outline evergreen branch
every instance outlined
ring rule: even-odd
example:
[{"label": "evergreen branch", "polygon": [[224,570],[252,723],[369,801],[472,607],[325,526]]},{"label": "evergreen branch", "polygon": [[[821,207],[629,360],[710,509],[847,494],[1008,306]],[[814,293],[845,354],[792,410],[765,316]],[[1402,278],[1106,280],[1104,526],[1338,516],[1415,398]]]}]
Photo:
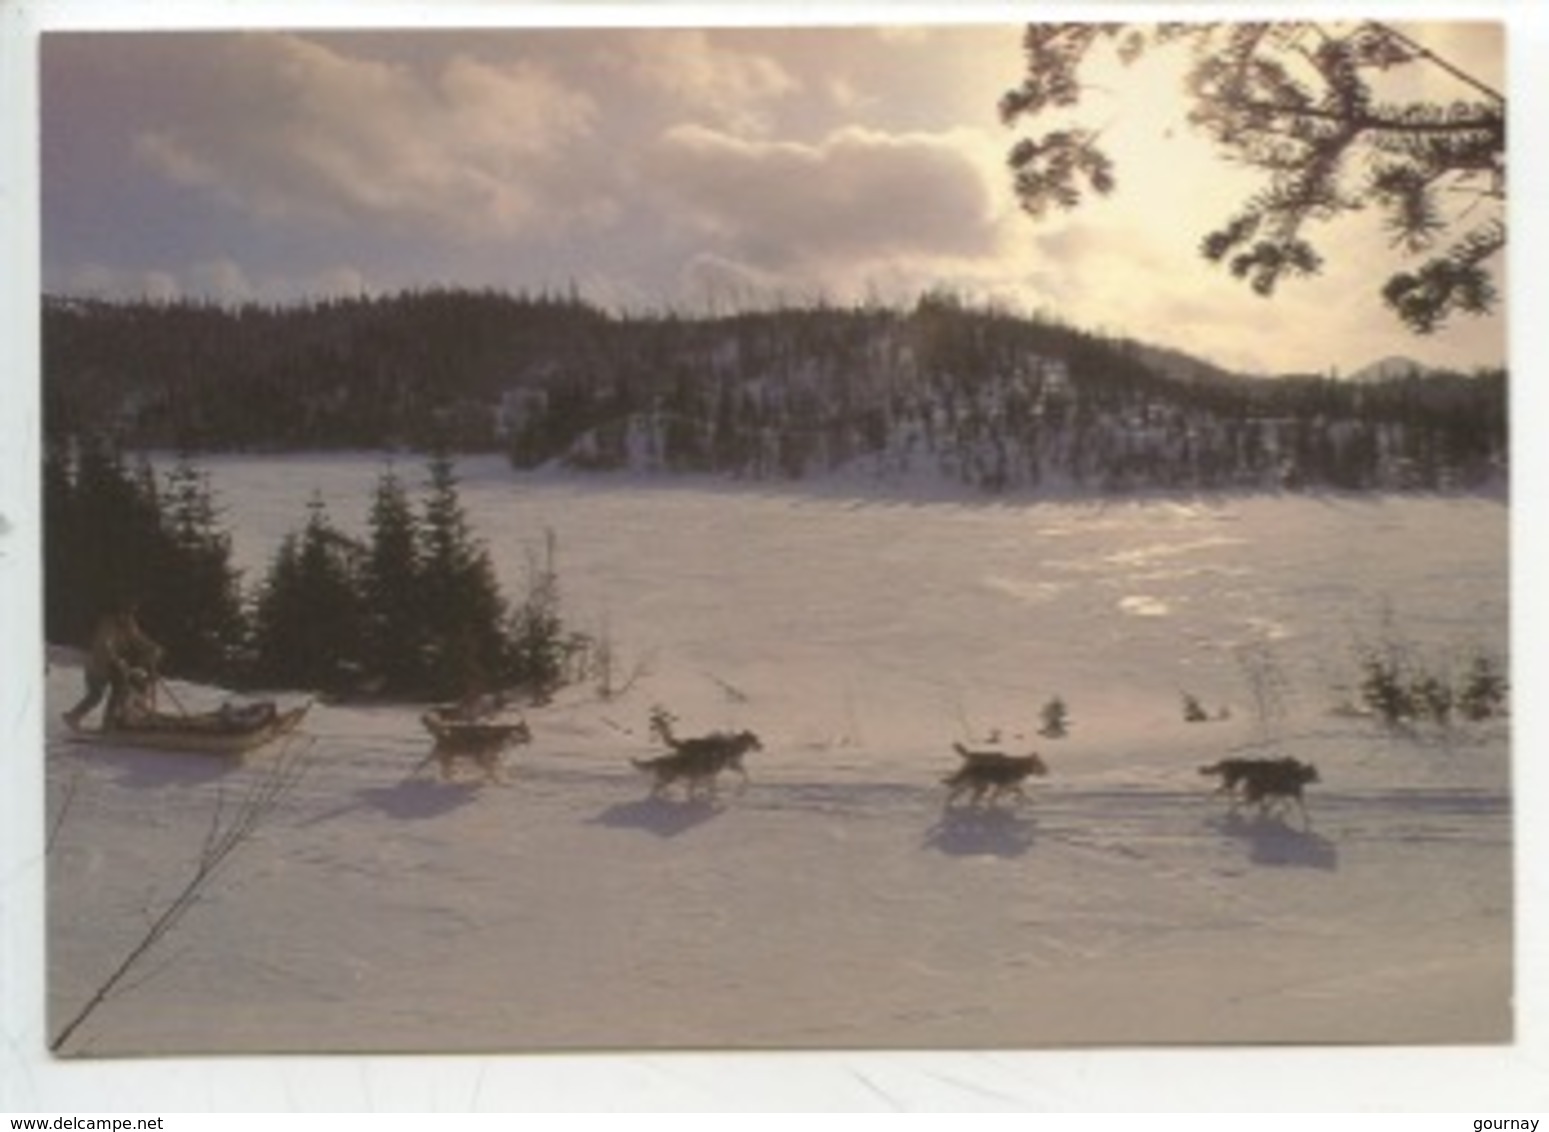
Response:
[{"label": "evergreen branch", "polygon": [[[1267,295],[1285,273],[1315,273],[1322,262],[1300,234],[1304,226],[1375,202],[1383,205],[1397,244],[1414,254],[1427,249],[1450,224],[1438,210],[1434,195],[1447,180],[1465,182],[1484,173],[1491,182],[1474,200],[1505,200],[1505,99],[1499,92],[1386,23],[1331,26],[1315,22],[1163,24],[1149,31],[1126,29],[1120,41],[1120,61],[1137,59],[1146,45],[1190,41],[1195,57],[1184,79],[1191,102],[1187,119],[1221,146],[1227,161],[1270,174],[1270,185],[1244,211],[1270,235],[1245,251],[1250,237],[1240,218],[1206,237],[1201,250]],[[1034,216],[1078,206],[1086,189],[1103,195],[1115,186],[1114,164],[1092,134],[1070,127],[1019,143],[1011,152],[1014,186],[1024,210]],[[1062,23],[1029,28],[1026,38],[1029,77],[1002,105],[1004,119],[1075,105],[1082,94],[1077,71],[1100,38],[1119,34],[1118,28]],[[1395,277],[1387,296],[1404,293],[1412,304],[1429,296],[1445,310],[1488,311],[1496,298],[1482,260],[1468,256],[1465,268],[1455,258],[1425,269],[1434,286]],[[1391,105],[1377,101],[1364,73],[1420,63],[1431,64],[1489,100]],[[1341,189],[1340,181],[1351,160],[1362,155],[1392,159],[1360,189]],[[1402,317],[1412,325],[1431,318],[1411,305]]]},{"label": "evergreen branch", "polygon": [[1232,108],[1234,113],[1262,116],[1267,119],[1286,118],[1296,121],[1319,122],[1353,127],[1362,132],[1372,131],[1419,136],[1432,134],[1447,135],[1475,132],[1482,132],[1493,138],[1504,138],[1504,119],[1500,115],[1490,114],[1468,119],[1444,121],[1430,121],[1381,116],[1370,112],[1353,115],[1344,110],[1313,106],[1291,106],[1279,103],[1241,99]]}]

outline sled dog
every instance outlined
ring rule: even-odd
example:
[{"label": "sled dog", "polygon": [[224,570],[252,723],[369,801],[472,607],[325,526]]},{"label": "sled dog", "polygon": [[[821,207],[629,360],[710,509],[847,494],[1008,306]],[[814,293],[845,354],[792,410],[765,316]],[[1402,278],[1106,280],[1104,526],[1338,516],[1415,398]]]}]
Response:
[{"label": "sled dog", "polygon": [[683,781],[688,798],[695,798],[702,787],[712,798],[716,792],[717,777],[723,770],[733,770],[741,776],[742,785],[746,785],[748,777],[743,760],[747,753],[764,749],[754,732],[745,730],[737,733],[720,732],[686,739],[669,739],[671,750],[665,754],[647,759],[630,759],[634,766],[653,775],[652,796],[658,796],[676,782]]},{"label": "sled dog", "polygon": [[485,781],[498,783],[504,780],[502,755],[508,747],[531,742],[531,732],[524,720],[513,724],[485,727],[443,728],[438,731],[431,756],[436,760],[442,781],[452,781],[458,759],[470,761],[483,773]]},{"label": "sled dog", "polygon": [[1218,776],[1221,780],[1216,793],[1234,795],[1255,766],[1261,765],[1269,760],[1236,757],[1222,759],[1216,763],[1198,768],[1201,776]]},{"label": "sled dog", "polygon": [[1304,825],[1309,821],[1303,794],[1305,785],[1321,781],[1316,766],[1289,757],[1271,759],[1229,758],[1199,769],[1202,775],[1218,775],[1222,780],[1217,792],[1232,796],[1232,811],[1236,810],[1240,804],[1257,804],[1262,815],[1295,801],[1302,814]]},{"label": "sled dog", "polygon": [[953,748],[962,760],[961,767],[941,781],[951,789],[944,805],[950,806],[965,793],[971,793],[970,804],[977,807],[987,799],[992,804],[1005,794],[1013,794],[1023,801],[1027,799],[1021,783],[1030,776],[1046,776],[1049,770],[1040,755],[1034,752],[1018,756],[990,750],[972,750],[954,742]]}]

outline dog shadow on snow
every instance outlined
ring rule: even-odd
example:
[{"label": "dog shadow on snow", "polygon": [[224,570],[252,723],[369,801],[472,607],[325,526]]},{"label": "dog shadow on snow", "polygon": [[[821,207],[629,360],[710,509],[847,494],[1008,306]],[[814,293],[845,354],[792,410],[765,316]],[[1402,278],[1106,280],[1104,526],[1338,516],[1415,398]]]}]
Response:
[{"label": "dog shadow on snow", "polygon": [[953,856],[1015,858],[1027,852],[1033,846],[1036,824],[1032,817],[1011,808],[962,806],[943,808],[938,820],[926,832],[922,846]]},{"label": "dog shadow on snow", "polygon": [[615,828],[638,829],[666,838],[675,837],[703,824],[723,812],[723,807],[719,802],[702,798],[682,800],[658,796],[647,797],[610,806],[592,819],[593,823]]},{"label": "dog shadow on snow", "polygon": [[1207,824],[1225,837],[1240,841],[1246,845],[1250,862],[1261,866],[1314,868],[1330,871],[1338,869],[1338,851],[1334,843],[1316,832],[1295,827],[1276,817],[1260,815],[1246,816],[1235,812],[1210,820]]},{"label": "dog shadow on snow", "polygon": [[401,820],[422,820],[438,817],[471,803],[479,796],[480,788],[478,784],[458,782],[450,783],[422,777],[409,777],[392,786],[367,788],[356,792],[360,802],[390,817]]}]

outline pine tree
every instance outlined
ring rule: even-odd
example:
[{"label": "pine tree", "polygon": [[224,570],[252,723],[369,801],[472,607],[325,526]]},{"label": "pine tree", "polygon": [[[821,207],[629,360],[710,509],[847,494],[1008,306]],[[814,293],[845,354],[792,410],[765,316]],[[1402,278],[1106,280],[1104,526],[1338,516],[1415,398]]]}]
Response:
[{"label": "pine tree", "polygon": [[433,456],[421,530],[421,590],[426,624],[426,691],[437,697],[458,696],[503,682],[509,671],[509,651],[505,630],[507,611],[487,550],[473,536],[459,498],[453,461],[443,452]]},{"label": "pine tree", "polygon": [[228,671],[243,640],[245,625],[241,601],[240,576],[231,563],[230,536],[221,529],[208,477],[183,457],[167,476],[163,522],[165,538],[163,563],[145,600],[154,614],[161,644],[167,649],[169,661],[181,674],[197,676],[218,676]]},{"label": "pine tree", "polygon": [[70,503],[54,546],[61,559],[50,564],[50,584],[72,587],[57,598],[65,622],[63,643],[85,644],[99,618],[128,599],[142,602],[141,622],[154,637],[166,609],[153,599],[157,592],[155,582],[168,559],[160,502],[153,474],[144,462],[132,473],[118,450],[96,442],[83,443],[77,456]]},{"label": "pine tree", "polygon": [[419,542],[421,530],[402,482],[390,467],[379,477],[369,517],[370,538],[361,576],[364,654],[372,676],[380,680],[384,692],[403,693],[419,687],[425,679],[427,626],[425,617]]},{"label": "pine tree", "polygon": [[336,531],[320,499],[313,499],[304,531],[287,535],[276,555],[257,603],[255,614],[255,666],[260,679],[286,686],[333,691],[348,689],[358,678],[362,623],[358,584],[361,547]]},{"label": "pine tree", "polygon": [[90,630],[85,623],[90,614],[83,607],[82,581],[83,571],[76,550],[78,542],[77,495],[68,451],[62,443],[50,443],[45,446],[42,473],[44,604],[45,638],[52,642],[81,641]]},{"label": "pine tree", "polygon": [[229,537],[221,530],[207,481],[184,460],[171,474],[163,492],[150,465],[143,460],[132,472],[116,449],[96,442],[82,442],[73,460],[61,445],[51,445],[44,462],[46,634],[53,642],[85,644],[101,616],[129,599],[138,603],[141,625],[167,649],[167,668],[188,675],[215,676],[229,671],[243,643],[246,629],[237,572],[231,567]]}]

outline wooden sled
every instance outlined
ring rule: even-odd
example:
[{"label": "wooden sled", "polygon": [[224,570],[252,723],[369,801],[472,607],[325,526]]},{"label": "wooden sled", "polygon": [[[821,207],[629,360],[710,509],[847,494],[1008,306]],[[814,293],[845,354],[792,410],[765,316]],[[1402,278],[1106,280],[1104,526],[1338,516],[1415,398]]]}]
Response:
[{"label": "wooden sled", "polygon": [[239,756],[294,732],[310,709],[310,701],[281,713],[271,700],[244,706],[227,705],[213,711],[189,714],[158,713],[145,722],[132,727],[119,727],[76,731],[73,737],[77,741],[103,746],[130,747],[225,756]]}]

